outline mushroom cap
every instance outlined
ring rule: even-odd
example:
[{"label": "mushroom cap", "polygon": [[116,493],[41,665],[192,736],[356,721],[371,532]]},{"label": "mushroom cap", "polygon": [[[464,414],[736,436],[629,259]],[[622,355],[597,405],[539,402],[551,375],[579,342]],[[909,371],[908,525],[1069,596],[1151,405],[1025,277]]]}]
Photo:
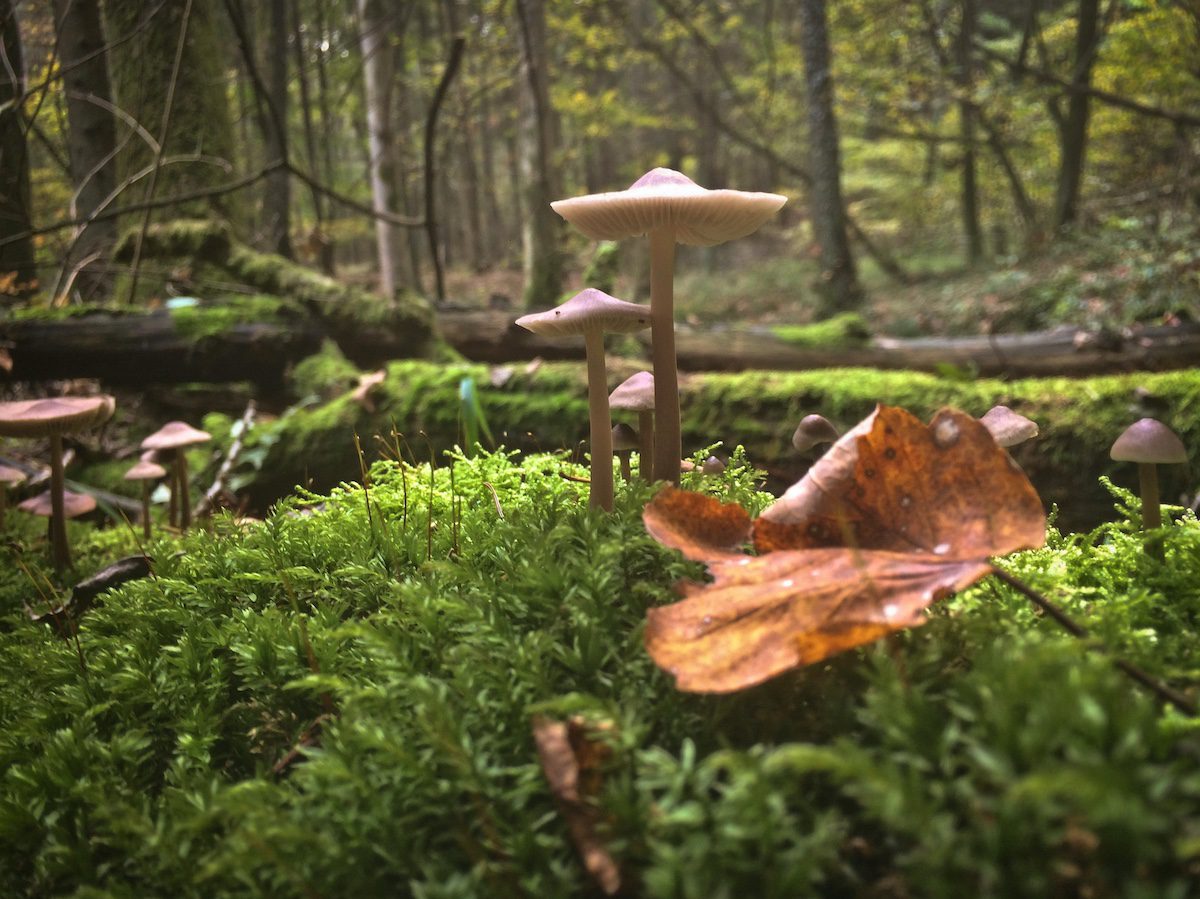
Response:
[{"label": "mushroom cap", "polygon": [[162,466],[153,461],[147,460],[140,460],[122,475],[124,480],[153,480],[167,476],[167,470]]},{"label": "mushroom cap", "polygon": [[628,452],[639,448],[639,435],[634,428],[624,423],[617,423],[612,429],[612,443],[614,452]]},{"label": "mushroom cap", "polygon": [[115,408],[115,400],[106,394],[92,397],[58,397],[4,402],[0,403],[0,436],[27,438],[52,436],[84,430],[98,425],[108,420]]},{"label": "mushroom cap", "polygon": [[710,455],[704,462],[701,467],[702,474],[711,476],[723,473],[726,469],[726,463],[721,459],[714,455]]},{"label": "mushroom cap", "polygon": [[27,476],[24,472],[6,465],[0,465],[0,484],[11,486],[17,485],[25,481]]},{"label": "mushroom cap", "polygon": [[587,288],[556,308],[542,312],[524,315],[516,320],[517,325],[535,333],[548,336],[565,336],[581,334],[593,330],[609,333],[627,333],[645,329],[650,325],[650,307],[620,300],[594,288]]},{"label": "mushroom cap", "polygon": [[182,421],[171,421],[142,441],[141,448],[145,450],[165,450],[176,449],[206,442],[211,440],[211,434],[193,427]]},{"label": "mushroom cap", "polygon": [[640,371],[631,376],[615,388],[609,396],[609,402],[610,408],[641,412],[654,411],[654,379],[653,374],[647,371]]},{"label": "mushroom cap", "polygon": [[[68,490],[64,490],[63,495],[65,517],[69,519],[83,515],[95,509],[97,505],[95,498],[88,494],[81,494]],[[33,514],[49,518],[52,514],[52,498],[50,490],[27,499],[18,504],[18,509]]]},{"label": "mushroom cap", "polygon": [[1131,425],[1117,438],[1110,450],[1110,457],[1117,461],[1128,461],[1140,463],[1170,464],[1187,462],[1187,453],[1182,441],[1171,429],[1161,422],[1152,418],[1142,418]]},{"label": "mushroom cap", "polygon": [[674,227],[676,242],[696,246],[711,246],[748,235],[757,229],[786,203],[787,197],[778,194],[724,189],[714,190],[703,188],[681,173],[667,168],[655,168],[641,177],[629,189],[565,199],[550,203],[554,210],[588,237],[597,240],[617,240],[642,235],[651,230],[667,226]]},{"label": "mushroom cap", "polygon": [[1001,447],[1005,448],[1013,446],[1037,436],[1039,432],[1038,424],[1004,405],[996,405],[990,409],[979,420],[991,434],[996,443]]},{"label": "mushroom cap", "polygon": [[792,436],[792,444],[799,452],[804,452],[819,444],[836,442],[839,437],[839,433],[833,424],[826,418],[818,414],[811,414],[803,417]]}]

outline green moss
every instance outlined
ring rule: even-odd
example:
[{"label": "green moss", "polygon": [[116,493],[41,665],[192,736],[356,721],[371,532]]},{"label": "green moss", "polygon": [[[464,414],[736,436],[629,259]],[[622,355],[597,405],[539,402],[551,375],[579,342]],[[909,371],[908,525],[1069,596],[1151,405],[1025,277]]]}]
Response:
[{"label": "green moss", "polygon": [[870,330],[864,318],[859,313],[849,312],[836,315],[821,321],[805,325],[773,325],[770,330],[772,334],[781,340],[797,347],[849,348],[865,346],[870,341]]},{"label": "green moss", "polygon": [[30,321],[35,322],[59,322],[96,315],[117,316],[125,314],[137,314],[134,310],[115,309],[111,307],[91,304],[70,304],[61,306],[40,305],[19,307],[6,310],[5,315],[10,320],[18,322]]},{"label": "green moss", "polygon": [[170,315],[178,333],[195,340],[222,333],[239,324],[254,323],[281,323],[299,317],[300,311],[296,304],[280,297],[259,295],[230,297],[216,305],[201,304],[170,309]]},{"label": "green moss", "polygon": [[320,351],[296,364],[288,375],[292,393],[299,397],[315,397],[329,399],[350,389],[360,375],[360,370],[349,361],[333,341],[325,340]]}]

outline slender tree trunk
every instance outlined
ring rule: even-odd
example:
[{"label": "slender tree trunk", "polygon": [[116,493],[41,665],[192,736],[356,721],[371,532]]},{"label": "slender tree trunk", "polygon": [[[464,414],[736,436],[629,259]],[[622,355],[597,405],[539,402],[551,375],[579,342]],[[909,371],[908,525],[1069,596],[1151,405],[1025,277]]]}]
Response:
[{"label": "slender tree trunk", "polygon": [[840,180],[840,158],[837,126],[833,103],[833,80],[826,21],[825,0],[800,0],[798,5],[801,28],[801,48],[804,58],[808,135],[811,163],[810,207],[814,233],[819,246],[821,271],[819,288],[823,299],[823,311],[829,313],[856,309],[862,300],[846,230],[846,219]]},{"label": "slender tree trunk", "polygon": [[[287,0],[269,0],[269,26],[267,32],[267,61],[268,121],[264,136],[269,160],[288,160],[289,153],[287,131],[288,82],[287,77],[288,39]],[[293,256],[290,235],[291,190],[289,173],[282,169],[273,173],[266,179],[263,206],[263,218],[266,232],[265,243],[270,251],[288,258]]]},{"label": "slender tree trunk", "polygon": [[[395,212],[395,151],[391,117],[391,94],[394,75],[393,56],[389,43],[388,17],[381,0],[357,0],[366,103],[369,151],[369,166],[373,205],[376,212]],[[377,218],[375,223],[381,294],[394,299],[398,287],[400,236],[397,226]]]},{"label": "slender tree trunk", "polygon": [[976,156],[976,111],[973,96],[974,81],[973,42],[976,29],[976,0],[961,0],[961,20],[956,49],[956,59],[959,94],[960,136],[962,140],[961,207],[968,265],[973,266],[979,263],[983,255],[983,240],[978,200]]},{"label": "slender tree trunk", "polygon": [[1075,68],[1071,84],[1075,89],[1068,98],[1067,112],[1061,127],[1061,154],[1055,202],[1055,228],[1060,229],[1075,223],[1085,161],[1090,104],[1088,95],[1099,35],[1099,0],[1079,0],[1075,47]]},{"label": "slender tree trunk", "polygon": [[[99,0],[54,0],[55,27],[62,69],[68,121],[67,145],[73,189],[72,216],[85,219],[110,195],[116,184],[116,128],[113,115],[106,106],[112,99]],[[73,285],[85,301],[102,297],[112,285],[100,266],[85,260],[103,257],[116,241],[117,225],[116,219],[106,219],[81,227],[71,257],[63,260],[64,270],[83,265]]]},{"label": "slender tree trunk", "polygon": [[[300,6],[298,0],[291,1],[293,48],[300,98],[300,105],[308,170],[315,173],[319,170],[317,143],[313,121],[313,105],[307,68],[308,54],[301,23]],[[316,261],[323,272],[331,276],[335,274],[333,246],[324,227],[325,211],[324,198],[320,191],[313,189],[311,193],[315,223],[309,238],[309,244],[313,249]],[[332,140],[332,134],[325,139]]]},{"label": "slender tree trunk", "polygon": [[33,244],[29,233],[31,225],[31,190],[28,152],[20,102],[24,92],[23,58],[15,5],[9,0],[0,0],[0,80],[0,306],[32,293],[37,284]]},{"label": "slender tree trunk", "polygon": [[523,267],[525,279],[524,304],[526,308],[541,308],[556,303],[562,291],[562,260],[559,244],[562,232],[562,220],[548,205],[559,196],[556,131],[549,99],[549,81],[546,64],[547,58],[544,0],[515,0],[522,51],[521,124],[519,134],[521,173],[527,204],[523,230]]}]

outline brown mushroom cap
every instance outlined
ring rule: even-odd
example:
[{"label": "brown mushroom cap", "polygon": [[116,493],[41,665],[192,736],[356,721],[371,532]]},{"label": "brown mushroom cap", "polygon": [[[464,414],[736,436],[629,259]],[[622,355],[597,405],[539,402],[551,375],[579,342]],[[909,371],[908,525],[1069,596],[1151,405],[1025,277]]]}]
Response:
[{"label": "brown mushroom cap", "polygon": [[84,430],[102,424],[111,416],[115,408],[115,401],[112,396],[103,395],[91,397],[60,397],[4,402],[0,403],[0,436],[23,438],[34,438],[58,435]]},{"label": "brown mushroom cap", "polygon": [[685,175],[667,168],[656,168],[642,176],[629,189],[560,200],[550,204],[554,210],[588,237],[597,240],[618,240],[641,235],[658,227],[673,226],[677,243],[698,246],[711,246],[748,235],[757,229],[786,202],[787,198],[778,194],[732,190],[709,190],[698,185]]},{"label": "brown mushroom cap", "polygon": [[619,423],[612,428],[612,440],[614,452],[622,452],[635,450],[639,448],[639,436],[636,430],[627,424]]},{"label": "brown mushroom cap", "polygon": [[132,481],[137,480],[154,480],[166,476],[167,470],[162,466],[153,461],[141,460],[136,463],[123,475],[123,479]]},{"label": "brown mushroom cap", "polygon": [[1127,428],[1116,440],[1110,450],[1111,458],[1117,461],[1128,461],[1140,463],[1167,464],[1183,463],[1187,461],[1187,453],[1182,441],[1169,427],[1155,419],[1149,418],[1142,418]]},{"label": "brown mushroom cap", "polygon": [[15,486],[24,482],[28,476],[25,473],[15,468],[4,465],[0,465],[0,484],[11,486]]},{"label": "brown mushroom cap", "polygon": [[803,452],[819,444],[836,442],[839,436],[838,431],[829,420],[818,414],[811,414],[806,416],[801,420],[792,437],[792,444],[798,451]]},{"label": "brown mushroom cap", "polygon": [[654,378],[652,373],[645,371],[635,373],[614,389],[609,397],[610,408],[641,412],[654,410]]},{"label": "brown mushroom cap", "polygon": [[142,441],[141,448],[145,450],[166,450],[177,449],[202,443],[211,440],[211,434],[193,427],[182,421],[171,421]]},{"label": "brown mushroom cap", "polygon": [[516,320],[517,325],[535,333],[550,336],[564,336],[580,334],[590,330],[597,330],[607,333],[627,333],[645,329],[650,326],[650,310],[648,306],[630,303],[620,300],[594,288],[587,288],[556,308],[542,312],[524,315]]},{"label": "brown mushroom cap", "polygon": [[999,446],[1006,448],[1019,444],[1038,435],[1039,429],[1035,422],[1023,416],[1004,405],[995,405],[978,420],[985,426]]},{"label": "brown mushroom cap", "polygon": [[[65,489],[63,495],[65,517],[69,519],[83,515],[94,510],[97,505],[95,498],[87,494],[81,494]],[[18,504],[18,509],[29,513],[46,517],[51,517],[53,513],[51,492],[47,491],[27,499]]]}]

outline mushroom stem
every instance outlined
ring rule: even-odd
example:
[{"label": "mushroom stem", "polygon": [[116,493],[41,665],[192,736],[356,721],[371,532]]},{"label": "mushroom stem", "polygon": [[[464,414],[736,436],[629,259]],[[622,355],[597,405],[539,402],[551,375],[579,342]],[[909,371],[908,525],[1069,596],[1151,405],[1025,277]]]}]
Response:
[{"label": "mushroom stem", "polygon": [[150,510],[151,488],[151,483],[149,479],[143,479],[141,483],[142,485],[142,517],[144,540],[149,541],[151,537],[151,517]]},{"label": "mushroom stem", "polygon": [[[1138,463],[1140,492],[1142,503],[1142,522],[1144,531],[1157,530],[1162,524],[1156,463]],[[1147,554],[1161,561],[1165,558],[1161,541],[1155,538],[1151,538],[1146,541],[1145,548]]]},{"label": "mushroom stem", "polygon": [[630,457],[631,451],[627,450],[618,453],[622,478],[627,482],[632,479]]},{"label": "mushroom stem", "polygon": [[180,451],[176,449],[169,452],[175,456],[169,459],[170,469],[170,474],[167,479],[169,491],[168,508],[168,525],[173,528],[178,525],[178,495],[179,491],[178,470],[175,457],[177,457]]},{"label": "mushroom stem", "polygon": [[675,233],[672,227],[661,227],[649,231],[650,255],[652,359],[653,367],[657,432],[654,439],[652,480],[663,480],[675,485],[680,484],[680,461],[682,453],[678,383],[673,312],[673,283],[675,248]]},{"label": "mushroom stem", "polygon": [[58,433],[50,436],[51,476],[50,486],[51,492],[51,513],[49,526],[52,549],[52,558],[55,569],[60,572],[72,565],[66,531],[66,522],[64,496],[65,484],[62,437]]},{"label": "mushroom stem", "polygon": [[614,490],[612,464],[612,445],[611,420],[608,401],[603,333],[598,329],[588,329],[585,335],[588,385],[591,459],[589,503],[610,512],[613,504]]},{"label": "mushroom stem", "polygon": [[185,450],[179,447],[176,451],[176,467],[179,496],[179,525],[181,531],[185,531],[191,523],[191,515],[187,464]]},{"label": "mushroom stem", "polygon": [[597,328],[589,328],[585,335],[587,366],[590,426],[591,462],[589,503],[608,511],[612,511],[614,492],[612,457],[613,457],[611,425],[606,374],[603,333]]},{"label": "mushroom stem", "polygon": [[639,436],[640,440],[639,454],[640,458],[639,472],[641,479],[647,482],[652,481],[652,469],[654,454],[654,412],[650,410],[645,410],[638,413]]}]

